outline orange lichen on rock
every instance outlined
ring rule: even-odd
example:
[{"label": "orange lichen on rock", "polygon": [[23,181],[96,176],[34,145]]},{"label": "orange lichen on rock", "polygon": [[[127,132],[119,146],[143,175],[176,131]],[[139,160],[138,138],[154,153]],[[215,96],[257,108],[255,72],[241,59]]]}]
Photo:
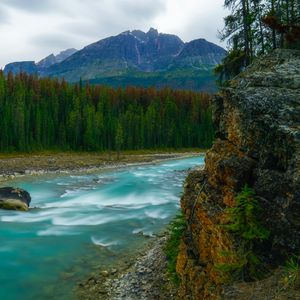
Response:
[{"label": "orange lichen on rock", "polygon": [[[300,51],[279,50],[257,61],[235,80],[235,84],[214,98],[214,120],[217,138],[211,150],[206,153],[205,169],[192,171],[186,181],[185,190],[180,203],[188,225],[181,243],[177,264],[177,271],[181,279],[179,291],[179,299],[223,299],[222,283],[225,279],[222,273],[218,272],[216,265],[235,263],[234,251],[239,241],[225,230],[223,225],[227,223],[226,209],[235,205],[235,197],[247,183],[254,191],[265,218],[261,221],[271,234],[271,240],[260,249],[263,260],[265,255],[267,262],[271,258],[275,264],[288,254],[300,249],[300,170],[299,166],[300,148],[299,118],[300,112]],[[231,255],[224,255],[227,251]]]}]

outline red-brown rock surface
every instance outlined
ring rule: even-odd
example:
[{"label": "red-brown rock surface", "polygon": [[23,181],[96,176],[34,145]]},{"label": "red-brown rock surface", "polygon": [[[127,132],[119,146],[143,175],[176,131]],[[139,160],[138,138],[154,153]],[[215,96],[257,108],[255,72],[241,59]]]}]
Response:
[{"label": "red-brown rock surface", "polygon": [[300,248],[300,51],[293,50],[278,50],[271,54],[258,60],[242,74],[232,82],[231,86],[214,98],[214,115],[217,139],[211,150],[207,153],[205,170],[192,172],[187,179],[181,204],[188,223],[188,227],[180,247],[180,251],[177,263],[177,270],[181,278],[180,299],[223,299],[222,285],[223,279],[213,266],[234,258],[221,255],[226,251],[234,250],[237,242],[220,225],[225,223],[225,208],[234,206],[236,194],[247,184],[254,189],[263,211],[263,224],[271,233],[269,241],[260,250],[262,258],[266,263],[276,265],[284,261],[289,254],[298,252]]}]

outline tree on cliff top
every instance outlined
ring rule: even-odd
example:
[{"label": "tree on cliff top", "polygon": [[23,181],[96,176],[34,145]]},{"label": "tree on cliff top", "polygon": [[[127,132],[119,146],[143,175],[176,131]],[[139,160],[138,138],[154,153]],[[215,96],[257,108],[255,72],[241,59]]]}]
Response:
[{"label": "tree on cliff top", "polygon": [[234,77],[238,74],[248,65],[249,65],[256,56],[267,53],[277,48],[293,48],[300,49],[300,0],[224,0],[224,6],[230,10],[230,14],[224,19],[225,24],[224,28],[220,34],[221,41],[227,40],[229,48],[228,54],[220,65],[215,69],[216,73],[220,75],[220,82],[223,82]]}]

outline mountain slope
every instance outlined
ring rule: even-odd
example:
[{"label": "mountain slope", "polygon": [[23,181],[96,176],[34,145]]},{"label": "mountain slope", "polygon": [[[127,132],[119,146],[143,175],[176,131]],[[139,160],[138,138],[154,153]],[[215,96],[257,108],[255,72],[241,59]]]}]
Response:
[{"label": "mountain slope", "polygon": [[[101,83],[114,86],[124,86],[128,85],[143,86],[153,86],[160,87],[169,86],[175,88],[184,88],[196,90],[212,90],[215,88],[212,70],[216,64],[220,63],[226,52],[224,49],[203,39],[194,40],[188,43],[184,43],[178,36],[164,33],[160,33],[155,29],[151,28],[147,33],[139,30],[126,31],[118,35],[109,37],[87,46],[71,55],[67,58],[60,62],[54,62],[57,58],[52,55],[49,56],[36,65],[36,70],[30,70],[44,76],[64,78],[70,82],[78,82],[80,79],[94,83]],[[17,70],[16,66],[7,65],[5,70]]]},{"label": "mountain slope", "polygon": [[4,69],[4,73],[7,74],[11,71],[14,75],[21,72],[25,72],[30,74],[34,74],[36,73],[40,74],[42,73],[51,66],[55,64],[60,63],[67,58],[77,52],[77,50],[73,48],[72,48],[62,51],[57,55],[51,54],[43,59],[37,63],[33,61],[27,61],[15,62],[7,64]]},{"label": "mountain slope", "polygon": [[101,40],[84,48],[73,55],[59,65],[53,65],[48,71],[48,75],[64,77],[69,81],[77,81],[81,78],[84,80],[92,80],[122,76],[128,77],[133,71],[138,72],[164,72],[173,69],[179,70],[179,68],[192,68],[196,66],[197,68],[206,69],[219,63],[224,56],[225,50],[217,46],[202,39],[193,41],[189,43],[185,43],[178,37],[174,35],[158,33],[157,30],[151,28],[147,33],[140,31],[127,31],[115,36]]}]

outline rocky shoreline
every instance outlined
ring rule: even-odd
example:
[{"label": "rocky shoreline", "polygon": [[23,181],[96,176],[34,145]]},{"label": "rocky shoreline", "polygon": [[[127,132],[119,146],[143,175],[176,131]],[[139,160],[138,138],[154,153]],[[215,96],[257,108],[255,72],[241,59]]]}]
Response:
[{"label": "rocky shoreline", "polygon": [[130,166],[148,164],[158,163],[164,160],[178,159],[188,157],[198,156],[204,153],[188,152],[183,152],[181,153],[162,153],[140,154],[126,154],[121,156],[120,159],[106,154],[86,153],[68,153],[29,155],[20,155],[4,157],[0,158],[0,183],[19,177],[30,176],[37,176],[45,174],[66,174],[74,172],[79,173],[90,173],[102,170],[106,170]]},{"label": "rocky shoreline", "polygon": [[113,268],[110,270],[101,270],[96,274],[92,275],[84,281],[79,284],[76,293],[77,297],[81,300],[90,300],[94,299],[113,300],[125,299],[136,300],[171,299],[176,299],[177,289],[176,285],[170,280],[167,269],[167,258],[164,252],[164,248],[166,244],[169,235],[167,232],[151,239],[144,249],[140,250],[138,255],[131,255],[123,264],[119,269]]}]

